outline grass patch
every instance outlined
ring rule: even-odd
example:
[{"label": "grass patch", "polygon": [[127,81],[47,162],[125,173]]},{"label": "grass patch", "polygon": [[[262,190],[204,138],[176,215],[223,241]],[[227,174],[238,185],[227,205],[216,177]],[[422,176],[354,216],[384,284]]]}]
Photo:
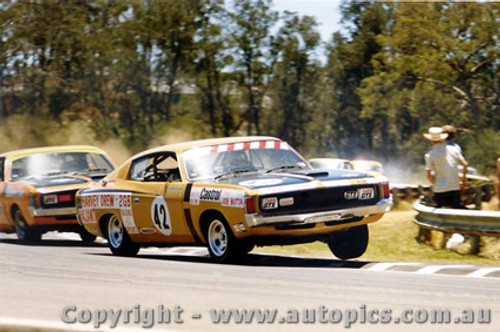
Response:
[{"label": "grass patch", "polygon": [[[370,241],[367,251],[359,260],[367,261],[400,262],[439,262],[467,264],[499,265],[500,244],[497,239],[489,238],[482,238],[483,243],[488,242],[478,256],[474,255],[462,254],[452,250],[442,249],[435,249],[429,245],[418,243],[415,239],[418,233],[418,226],[412,220],[416,213],[409,204],[404,202],[395,209],[387,214],[379,221],[369,225]],[[326,244],[319,242],[289,246],[272,246],[254,249],[255,252],[322,258],[334,258],[333,254],[329,250]]]}]

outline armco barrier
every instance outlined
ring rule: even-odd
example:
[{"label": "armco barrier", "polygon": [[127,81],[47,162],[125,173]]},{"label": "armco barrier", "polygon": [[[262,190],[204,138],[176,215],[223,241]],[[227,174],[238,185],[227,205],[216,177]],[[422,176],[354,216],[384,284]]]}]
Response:
[{"label": "armco barrier", "polygon": [[457,233],[476,236],[487,236],[500,237],[500,211],[469,210],[465,209],[457,209],[437,208],[422,204],[420,201],[414,204],[414,208],[418,213],[414,218],[414,222],[422,228],[426,229],[435,230],[447,233]]},{"label": "armco barrier", "polygon": [[[391,184],[391,191],[393,198],[394,205],[397,206],[400,201],[413,201],[425,196],[429,196],[432,195],[432,191],[431,186],[427,185],[399,184]],[[481,209],[481,202],[489,202],[495,193],[495,189],[493,183],[479,183],[478,184],[470,183],[467,189],[462,194],[463,203],[467,205],[475,204],[478,209]]]}]

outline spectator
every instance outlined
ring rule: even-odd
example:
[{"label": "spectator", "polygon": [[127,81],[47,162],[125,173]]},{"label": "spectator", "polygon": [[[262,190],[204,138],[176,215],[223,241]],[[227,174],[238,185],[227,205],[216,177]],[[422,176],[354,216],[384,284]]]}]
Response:
[{"label": "spectator", "polygon": [[[425,154],[425,161],[427,177],[433,187],[434,199],[438,207],[465,208],[461,201],[461,190],[465,189],[467,169],[468,163],[462,155],[460,151],[456,146],[447,144],[448,133],[444,133],[443,129],[439,127],[432,127],[423,135],[432,143],[432,149]],[[458,165],[463,165],[462,181],[461,182],[458,173]]]},{"label": "spectator", "polygon": [[455,138],[456,131],[457,131],[455,127],[451,125],[445,125],[443,126],[442,127],[443,133],[449,134],[448,135],[448,137],[446,139],[446,144],[449,145],[456,146],[459,150],[462,155],[463,155],[462,149],[458,143],[456,143]]}]

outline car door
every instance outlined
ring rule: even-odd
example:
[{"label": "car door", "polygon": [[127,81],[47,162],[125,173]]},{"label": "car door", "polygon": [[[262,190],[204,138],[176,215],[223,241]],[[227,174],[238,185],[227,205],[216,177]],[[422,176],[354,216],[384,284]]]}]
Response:
[{"label": "car door", "polygon": [[132,195],[132,211],[137,229],[137,234],[131,234],[132,238],[141,242],[158,243],[170,243],[174,244],[185,243],[192,243],[192,238],[186,226],[182,204],[183,198],[183,185],[178,171],[176,154],[172,152],[159,152],[144,156],[132,161],[129,178],[130,186],[135,189]]}]

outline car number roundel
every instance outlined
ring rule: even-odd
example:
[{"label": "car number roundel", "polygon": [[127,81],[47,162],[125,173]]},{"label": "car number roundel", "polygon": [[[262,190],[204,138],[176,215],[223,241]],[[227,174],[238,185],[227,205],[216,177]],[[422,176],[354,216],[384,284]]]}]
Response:
[{"label": "car number roundel", "polygon": [[167,236],[171,234],[172,230],[171,221],[169,212],[168,207],[165,200],[162,196],[157,196],[153,201],[151,207],[151,218],[153,223],[158,230],[163,234]]}]

